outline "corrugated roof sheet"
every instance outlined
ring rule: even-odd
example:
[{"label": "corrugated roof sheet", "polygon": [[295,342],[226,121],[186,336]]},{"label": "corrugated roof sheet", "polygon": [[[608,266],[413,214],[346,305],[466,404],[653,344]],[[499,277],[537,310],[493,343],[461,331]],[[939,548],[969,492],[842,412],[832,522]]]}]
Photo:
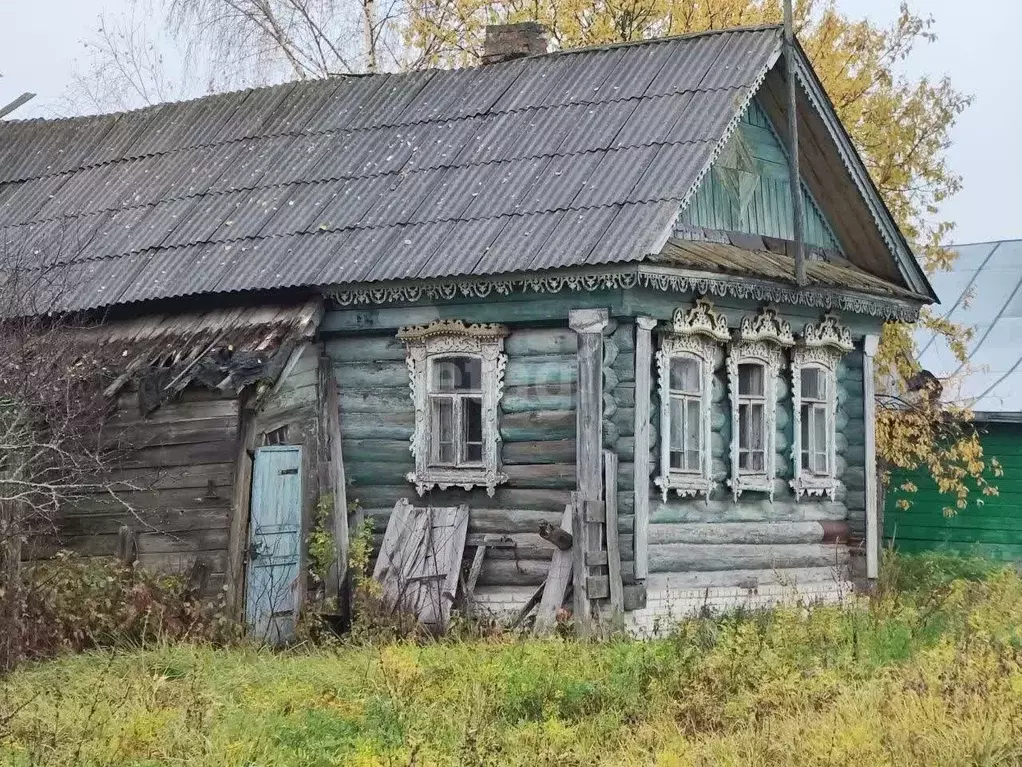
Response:
[{"label": "corrugated roof sheet", "polygon": [[915,337],[921,366],[945,382],[944,395],[947,400],[970,407],[978,413],[1022,413],[1022,261],[1022,239],[955,246],[958,256],[949,271],[938,272],[930,278],[940,300],[944,318],[972,330],[973,336],[968,346],[968,364],[962,365],[950,350],[943,336],[921,328]]},{"label": "corrugated roof sheet", "polygon": [[59,242],[60,256],[48,255],[81,276],[67,300],[68,309],[215,292],[381,280],[478,275],[642,259],[658,249],[717,144],[780,53],[780,33],[776,27],[735,30],[560,53],[471,69],[329,79],[225,94],[122,114],[61,120],[0,123],[0,241],[18,244],[41,256]]}]

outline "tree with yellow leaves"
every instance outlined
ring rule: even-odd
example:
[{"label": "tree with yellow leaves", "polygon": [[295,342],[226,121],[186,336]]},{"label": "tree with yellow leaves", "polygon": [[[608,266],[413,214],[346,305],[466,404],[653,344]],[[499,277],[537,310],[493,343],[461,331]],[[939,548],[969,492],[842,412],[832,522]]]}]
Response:
[{"label": "tree with yellow leaves", "polygon": [[[919,43],[933,40],[933,20],[914,13],[903,3],[897,20],[888,27],[851,19],[839,12],[835,0],[798,0],[795,10],[796,33],[893,215],[930,272],[950,266],[955,254],[941,246],[954,226],[938,217],[941,203],[961,187],[961,178],[950,169],[946,158],[951,128],[971,98],[955,90],[949,79],[909,78],[897,74],[896,67]],[[779,0],[514,0],[411,0],[405,35],[406,44],[418,52],[420,66],[451,66],[477,62],[487,24],[537,21],[547,26],[555,45],[564,49],[731,27],[778,23],[783,15]],[[910,324],[887,324],[877,358],[878,402],[877,451],[885,469],[926,467],[950,500],[945,513],[965,508],[976,489],[981,495],[997,493],[987,477],[1000,474],[998,463],[986,457],[968,410],[942,406],[939,396],[918,387],[918,365]],[[946,338],[953,353],[965,363],[969,332],[925,310],[919,322]]]}]

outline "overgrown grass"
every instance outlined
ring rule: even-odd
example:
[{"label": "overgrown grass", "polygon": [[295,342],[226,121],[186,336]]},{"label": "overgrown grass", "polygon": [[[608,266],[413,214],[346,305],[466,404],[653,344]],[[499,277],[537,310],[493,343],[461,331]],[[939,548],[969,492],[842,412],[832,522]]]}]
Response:
[{"label": "overgrown grass", "polygon": [[[0,764],[39,765],[488,765],[990,765],[1022,763],[1022,580],[1014,571],[931,557],[928,561],[893,561],[880,594],[853,607],[798,608],[686,622],[667,638],[646,643],[622,639],[602,644],[505,638],[425,644],[396,643],[274,653],[250,648],[223,650],[184,644],[118,653],[77,655],[25,668],[0,685]],[[925,589],[898,589],[917,569],[929,574]]]}]

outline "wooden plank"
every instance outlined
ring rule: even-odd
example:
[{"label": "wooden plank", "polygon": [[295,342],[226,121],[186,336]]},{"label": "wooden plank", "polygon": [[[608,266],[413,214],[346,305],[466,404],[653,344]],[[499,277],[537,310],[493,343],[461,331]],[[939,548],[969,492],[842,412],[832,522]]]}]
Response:
[{"label": "wooden plank", "polygon": [[323,396],[322,433],[326,443],[329,466],[326,474],[328,481],[326,491],[332,495],[331,526],[334,543],[334,554],[327,578],[326,588],[329,596],[336,597],[347,574],[349,542],[347,491],[345,469],[343,460],[337,384],[327,358],[323,356],[320,360],[320,373],[322,377]]},{"label": "wooden plank", "polygon": [[588,594],[590,600],[607,599],[610,595],[608,575],[588,575],[586,581],[586,587]]},{"label": "wooden plank", "polygon": [[[563,550],[559,548],[553,552],[534,627],[534,633],[542,635],[551,631],[556,623],[556,614],[563,604],[566,591],[571,578],[573,559],[574,555],[571,549]],[[559,528],[567,533],[572,530],[572,508],[570,504],[564,509]]]},{"label": "wooden plank", "polygon": [[573,605],[573,615],[576,626],[582,636],[588,636],[591,629],[591,610],[587,587],[587,578],[588,570],[585,564],[585,550],[586,526],[580,493],[572,493],[572,502],[570,506],[572,518],[572,532],[574,544],[571,551],[572,557],[571,563],[574,594]]},{"label": "wooden plank", "polygon": [[635,525],[634,550],[635,577],[640,580],[645,578],[648,572],[648,535],[651,462],[650,439],[651,387],[652,352],[651,333],[657,322],[655,318],[640,315],[636,320],[636,340],[635,363],[633,486]]},{"label": "wooden plank", "polygon": [[487,545],[481,545],[476,548],[465,585],[465,597],[468,610],[471,615],[475,610],[475,591],[482,568],[487,549]]},{"label": "wooden plank", "polygon": [[610,323],[607,309],[583,309],[569,311],[569,326],[577,333],[577,371],[578,405],[576,424],[576,459],[577,495],[573,497],[573,521],[575,584],[575,622],[581,637],[589,636],[592,631],[592,607],[587,588],[588,571],[585,565],[585,552],[599,550],[601,546],[601,523],[585,521],[584,501],[600,501],[602,494],[603,395],[603,380],[604,332]]},{"label": "wooden plank", "polygon": [[[570,464],[574,472],[574,463],[576,456],[576,441],[572,439],[544,440],[509,442],[503,443],[501,454],[503,466],[522,464],[526,465],[543,463],[554,464]],[[403,447],[407,452],[407,443]]]},{"label": "wooden plank", "polygon": [[608,559],[607,563],[609,584],[609,592],[611,608],[611,624],[614,630],[619,631],[624,629],[624,604],[617,508],[617,486],[618,460],[616,454],[609,450],[604,452],[605,488],[606,499],[605,510],[606,515],[605,524]]},{"label": "wooden plank", "polygon": [[242,618],[245,590],[244,560],[247,546],[252,475],[252,456],[255,445],[256,413],[247,407],[246,401],[241,408],[239,436],[234,455],[234,473],[232,487],[231,520],[229,530],[226,575],[226,601],[231,615],[238,620]]},{"label": "wooden plank", "polygon": [[863,386],[865,437],[865,474],[866,522],[866,544],[867,578],[876,579],[879,574],[880,548],[882,544],[879,517],[880,512],[877,484],[876,439],[874,376],[874,357],[878,349],[879,337],[875,335],[867,335],[864,340],[863,359]]}]

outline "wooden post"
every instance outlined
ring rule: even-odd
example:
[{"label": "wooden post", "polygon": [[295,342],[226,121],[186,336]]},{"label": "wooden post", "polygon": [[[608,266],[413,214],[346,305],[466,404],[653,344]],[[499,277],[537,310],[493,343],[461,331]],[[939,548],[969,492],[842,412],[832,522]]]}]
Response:
[{"label": "wooden post", "polygon": [[867,577],[871,579],[878,578],[881,540],[881,532],[879,528],[879,498],[877,488],[874,358],[878,348],[879,336],[874,334],[865,336],[863,347],[863,371],[865,462],[866,547]]},{"label": "wooden post", "polygon": [[605,464],[606,539],[607,545],[609,588],[611,608],[611,625],[616,630],[622,630],[624,626],[624,603],[621,567],[621,556],[618,531],[618,515],[617,488],[618,456],[613,452],[608,450],[604,452]]},{"label": "wooden post", "polygon": [[339,420],[339,398],[336,380],[328,356],[319,359],[319,377],[321,384],[321,439],[326,442],[328,461],[325,492],[332,495],[332,533],[334,540],[334,555],[326,582],[327,596],[336,597],[341,591],[341,585],[347,573],[347,561],[349,546],[348,514],[346,494],[346,481],[343,461]]},{"label": "wooden post", "polygon": [[226,576],[228,610],[235,619],[243,618],[245,578],[245,554],[247,547],[253,460],[256,432],[256,412],[250,407],[251,397],[245,397],[240,403],[240,424],[232,487],[232,502],[228,544],[228,569]]},{"label": "wooden post", "polygon": [[585,533],[584,505],[579,492],[572,492],[570,506],[572,518],[571,527],[572,527],[574,544],[571,551],[571,570],[573,589],[573,613],[574,621],[580,636],[589,636],[592,631],[592,615],[588,592],[587,578],[588,574],[585,562],[585,550],[583,544]]},{"label": "wooden post", "polygon": [[634,536],[633,540],[635,579],[642,580],[648,576],[649,478],[651,458],[650,451],[651,377],[652,355],[651,332],[656,324],[656,319],[649,317],[636,317],[634,420],[634,460],[633,469],[634,483]]},{"label": "wooden post", "polygon": [[587,554],[600,549],[600,523],[587,520],[585,513],[587,502],[599,502],[602,497],[603,387],[603,333],[609,323],[609,312],[605,309],[578,309],[569,312],[569,326],[577,335],[577,385],[578,393],[576,417],[576,464],[577,502],[574,510],[572,531],[574,538],[575,619],[583,636],[592,631],[592,609],[586,588],[578,589],[579,583],[585,584],[589,573],[585,563]]},{"label": "wooden post", "polygon": [[[539,636],[551,631],[556,624],[556,613],[562,606],[568,583],[572,576],[574,553],[574,545],[567,549],[557,548],[553,553],[533,631]],[[567,535],[573,527],[573,513],[574,503],[565,507],[559,529]]]}]

